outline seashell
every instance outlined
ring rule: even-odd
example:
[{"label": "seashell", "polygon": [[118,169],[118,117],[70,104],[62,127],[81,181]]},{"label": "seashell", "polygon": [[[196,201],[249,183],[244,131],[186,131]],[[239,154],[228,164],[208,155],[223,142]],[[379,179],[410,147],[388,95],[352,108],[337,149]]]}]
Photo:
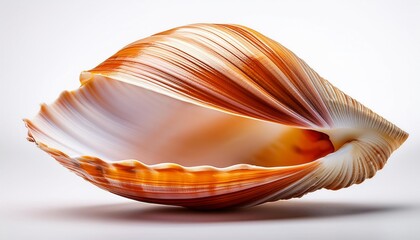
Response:
[{"label": "seashell", "polygon": [[294,198],[322,188],[335,190],[363,182],[382,168],[390,156],[407,138],[408,134],[342,92],[320,76],[292,52],[273,40],[247,27],[221,24],[196,24],[168,30],[130,44],[93,69],[80,74],[81,87],[73,92],[64,91],[53,104],[41,106],[40,112],[31,120],[24,120],[28,129],[28,138],[64,166],[98,187],[125,197],[146,202],[204,209],[253,206],[266,202]]}]

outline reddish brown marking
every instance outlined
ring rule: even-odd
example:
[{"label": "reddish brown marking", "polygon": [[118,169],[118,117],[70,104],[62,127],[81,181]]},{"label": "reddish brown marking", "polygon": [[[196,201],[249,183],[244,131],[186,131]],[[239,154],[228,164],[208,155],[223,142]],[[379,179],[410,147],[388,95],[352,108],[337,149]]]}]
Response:
[{"label": "reddish brown marking", "polygon": [[289,166],[307,163],[316,160],[333,152],[334,152],[334,147],[326,134],[311,130],[299,129],[290,129],[279,137],[274,143],[260,151],[255,157],[253,163],[259,166]]}]

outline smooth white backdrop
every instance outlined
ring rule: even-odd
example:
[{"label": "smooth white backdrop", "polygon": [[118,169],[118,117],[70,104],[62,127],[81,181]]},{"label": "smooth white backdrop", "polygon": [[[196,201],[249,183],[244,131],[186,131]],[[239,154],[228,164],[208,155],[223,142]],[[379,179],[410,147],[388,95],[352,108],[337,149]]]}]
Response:
[{"label": "smooth white backdrop", "polygon": [[[420,81],[418,72],[420,68],[420,1],[181,1],[2,1],[0,3],[0,129],[0,165],[0,239],[233,239],[329,239],[365,239],[369,238],[392,239],[420,239],[420,208],[419,172],[420,162]],[[63,90],[77,89],[79,72],[93,67],[130,42],[173,27],[198,22],[237,23],[253,28],[278,41],[296,53],[321,75],[345,92],[408,132],[410,136],[406,143],[391,156],[387,165],[374,178],[359,185],[337,191],[322,190],[308,195],[301,199],[274,203],[241,211],[214,213],[201,213],[135,202],[108,193],[89,184],[59,165],[50,157],[25,140],[26,130],[21,118],[35,116],[41,102],[52,103]]]}]

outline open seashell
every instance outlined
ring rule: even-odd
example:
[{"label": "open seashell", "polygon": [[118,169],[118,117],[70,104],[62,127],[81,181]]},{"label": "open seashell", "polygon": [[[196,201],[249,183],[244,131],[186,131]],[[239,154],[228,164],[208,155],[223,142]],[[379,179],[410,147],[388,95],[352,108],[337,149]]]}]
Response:
[{"label": "open seashell", "polygon": [[297,197],[322,188],[340,189],[370,178],[383,167],[389,157],[407,138],[408,134],[348,96],[322,78],[293,53],[278,43],[251,29],[239,25],[197,24],[168,30],[130,44],[90,71],[82,72],[80,77],[81,87],[75,91],[65,92],[51,105],[43,105],[34,120],[24,120],[28,129],[28,138],[66,167],[88,181],[115,194],[140,201],[205,209],[251,206],[266,202]]}]

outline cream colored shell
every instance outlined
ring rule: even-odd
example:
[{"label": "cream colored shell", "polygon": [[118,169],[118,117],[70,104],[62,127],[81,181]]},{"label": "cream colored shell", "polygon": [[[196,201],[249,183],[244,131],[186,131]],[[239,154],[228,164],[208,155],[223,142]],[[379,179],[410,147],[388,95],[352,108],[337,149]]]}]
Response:
[{"label": "cream colored shell", "polygon": [[338,189],[359,183],[372,176],[383,167],[390,155],[404,142],[408,135],[394,125],[343,93],[321,77],[290,51],[278,43],[251,29],[239,25],[197,24],[168,30],[130,44],[90,71],[82,72],[80,79],[82,86],[73,92],[64,92],[52,105],[42,105],[40,112],[32,120],[24,119],[28,130],[28,138],[66,167],[95,185],[116,194],[141,201],[205,209],[251,206],[270,201],[298,197],[321,188]]}]

